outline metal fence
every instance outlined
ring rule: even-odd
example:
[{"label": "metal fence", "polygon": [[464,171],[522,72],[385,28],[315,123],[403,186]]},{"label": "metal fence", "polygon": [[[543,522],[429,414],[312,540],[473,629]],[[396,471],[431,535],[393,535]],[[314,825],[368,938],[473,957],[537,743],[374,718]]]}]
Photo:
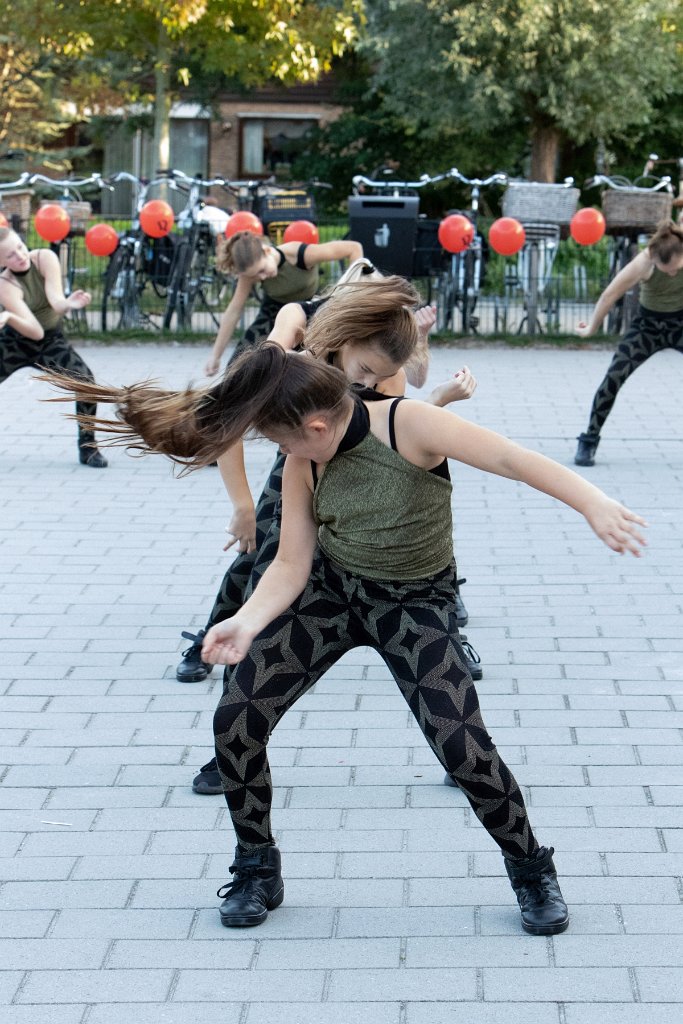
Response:
[{"label": "metal fence", "polygon": [[[600,243],[589,248],[580,247],[570,240],[560,240],[551,261],[530,266],[526,255],[504,258],[491,251],[484,253],[482,273],[469,330],[463,333],[457,299],[444,328],[445,334],[489,337],[523,335],[544,336],[571,335],[578,322],[589,318],[595,301],[609,279],[613,240],[605,237]],[[95,335],[102,333],[101,306],[104,281],[109,260],[89,253],[82,233],[70,238],[74,251],[75,278],[73,286],[92,292],[93,300],[80,327]],[[165,299],[150,288],[144,297],[145,320],[140,323],[140,333],[160,331],[165,305]],[[426,302],[439,302],[443,275],[449,273],[448,259],[444,259],[438,272],[432,267],[429,276],[415,277],[415,282]],[[193,314],[190,328],[184,327],[183,334],[214,334],[220,310],[197,309]],[[320,223],[321,240],[344,237],[348,231],[348,223],[339,220]],[[37,236],[32,224],[26,226],[27,244],[31,247],[45,246],[45,242]],[[327,267],[322,276],[321,289],[332,285],[339,268]],[[242,325],[246,327],[255,314],[258,303],[254,298],[247,306]],[[119,232],[128,228],[128,221],[111,221]]]}]

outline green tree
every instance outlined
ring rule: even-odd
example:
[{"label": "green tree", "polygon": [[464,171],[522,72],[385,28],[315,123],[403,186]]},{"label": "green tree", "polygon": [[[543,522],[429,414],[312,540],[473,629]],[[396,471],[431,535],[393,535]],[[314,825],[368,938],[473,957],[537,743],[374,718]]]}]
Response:
[{"label": "green tree", "polygon": [[408,0],[367,0],[369,27],[366,45],[377,62],[376,79],[390,108],[437,141],[462,130],[492,136],[525,126],[529,141],[532,180],[554,181],[561,147],[566,139],[578,146],[600,137],[610,142],[641,132],[652,116],[655,103],[674,91],[681,66],[675,17],[680,13],[680,0],[518,0],[425,0],[420,5]]},{"label": "green tree", "polygon": [[38,163],[45,159],[44,144],[55,141],[78,116],[73,89],[68,98],[59,83],[73,78],[79,60],[91,44],[90,38],[80,23],[77,3],[61,3],[57,5],[40,5],[33,0],[13,0],[11,12],[0,30],[0,161],[6,161],[10,153],[23,152],[29,162]]},{"label": "green tree", "polygon": [[148,99],[154,102],[155,155],[159,166],[167,168],[169,155],[169,117],[171,104],[181,88],[190,85],[193,76],[236,79],[248,88],[274,78],[286,83],[315,80],[356,39],[362,15],[363,0],[344,0],[334,3],[299,0],[82,0],[81,6],[96,52],[108,55],[124,71],[119,87],[131,98]]}]

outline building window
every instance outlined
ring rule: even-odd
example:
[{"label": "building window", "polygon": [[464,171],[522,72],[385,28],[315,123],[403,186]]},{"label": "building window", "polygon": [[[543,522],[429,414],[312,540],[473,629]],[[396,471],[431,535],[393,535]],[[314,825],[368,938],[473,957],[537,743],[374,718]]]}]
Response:
[{"label": "building window", "polygon": [[240,177],[267,176],[273,174],[285,178],[290,171],[292,163],[296,157],[304,148],[307,134],[317,125],[317,120],[312,118],[267,118],[242,118],[241,123]]}]

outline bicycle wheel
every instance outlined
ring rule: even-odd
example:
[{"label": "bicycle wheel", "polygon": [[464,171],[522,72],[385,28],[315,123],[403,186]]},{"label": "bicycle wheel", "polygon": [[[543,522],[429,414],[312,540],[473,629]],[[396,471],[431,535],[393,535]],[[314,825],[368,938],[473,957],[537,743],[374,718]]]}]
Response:
[{"label": "bicycle wheel", "polygon": [[120,326],[126,269],[129,259],[129,252],[126,246],[120,245],[110,258],[105,275],[101,312],[101,325],[104,332]]},{"label": "bicycle wheel", "polygon": [[436,325],[437,331],[454,330],[454,312],[456,305],[458,286],[458,270],[457,257],[453,256],[448,270],[442,272],[436,280],[434,290],[434,299],[437,309],[437,316]]},{"label": "bicycle wheel", "polygon": [[177,316],[178,325],[180,325],[180,315],[181,293],[186,271],[186,265],[189,249],[187,241],[183,238],[176,246],[173,262],[166,295],[166,302],[162,324],[164,330],[170,329],[174,312]]},{"label": "bicycle wheel", "polygon": [[180,293],[180,309],[179,318],[184,328],[190,330],[192,326],[192,315],[198,302],[205,305],[203,289],[207,280],[209,257],[209,252],[205,237],[200,234],[195,237],[195,243],[190,252],[186,261],[186,272],[184,278],[183,287]]},{"label": "bicycle wheel", "polygon": [[[68,298],[77,287],[77,274],[83,272],[85,268],[76,267],[77,246],[76,237],[69,235],[60,246],[59,258],[62,267],[64,296]],[[68,310],[64,318],[68,330],[83,331],[87,326],[86,308]]]},{"label": "bicycle wheel", "polygon": [[479,253],[473,247],[464,252],[462,270],[461,301],[462,325],[463,333],[467,334],[471,331],[475,332],[479,320],[473,315],[477,300],[478,285],[477,287]]}]

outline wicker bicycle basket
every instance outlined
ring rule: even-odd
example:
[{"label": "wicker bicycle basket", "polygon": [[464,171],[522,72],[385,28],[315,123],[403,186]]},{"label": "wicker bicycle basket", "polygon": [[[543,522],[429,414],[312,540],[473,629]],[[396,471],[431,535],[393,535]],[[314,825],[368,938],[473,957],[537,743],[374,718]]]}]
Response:
[{"label": "wicker bicycle basket", "polygon": [[654,229],[662,221],[671,219],[673,197],[667,192],[644,193],[635,190],[631,191],[610,189],[602,193],[602,208],[608,230],[613,232],[617,229],[647,232]]},{"label": "wicker bicycle basket", "polygon": [[527,222],[543,222],[561,225],[568,224],[576,210],[580,190],[565,185],[533,182],[510,182],[503,196],[502,207],[504,216],[516,218],[523,224]]},{"label": "wicker bicycle basket", "polygon": [[[81,201],[71,200],[63,204],[70,218],[71,223],[70,234],[84,235],[92,213],[92,204],[86,201]],[[54,200],[47,199],[40,202],[40,206],[50,205],[54,205]]]}]

